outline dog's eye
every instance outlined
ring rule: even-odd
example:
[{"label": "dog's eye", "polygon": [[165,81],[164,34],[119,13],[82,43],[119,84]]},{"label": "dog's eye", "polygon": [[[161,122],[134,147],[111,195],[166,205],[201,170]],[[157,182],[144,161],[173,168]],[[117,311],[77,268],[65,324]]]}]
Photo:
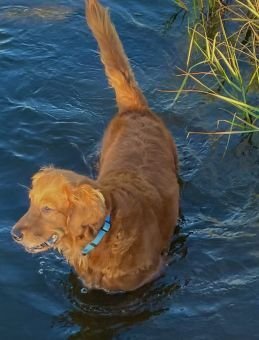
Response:
[{"label": "dog's eye", "polygon": [[41,208],[41,212],[46,213],[44,214],[49,213],[53,211],[53,209],[47,206],[45,206]]}]

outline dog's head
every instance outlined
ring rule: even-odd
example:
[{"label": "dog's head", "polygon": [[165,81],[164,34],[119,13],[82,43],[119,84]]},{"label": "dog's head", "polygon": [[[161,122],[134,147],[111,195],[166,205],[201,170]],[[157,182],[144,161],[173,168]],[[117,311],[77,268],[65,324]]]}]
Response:
[{"label": "dog's head", "polygon": [[74,244],[75,242],[79,245],[91,241],[105,218],[105,203],[102,194],[96,189],[93,186],[90,179],[70,171],[51,168],[45,168],[34,175],[32,181],[32,188],[29,193],[30,203],[30,207],[26,213],[15,225],[12,230],[12,235],[15,241],[24,246],[27,251],[32,253],[41,252],[53,247],[57,247],[62,249],[62,242],[65,238]]}]

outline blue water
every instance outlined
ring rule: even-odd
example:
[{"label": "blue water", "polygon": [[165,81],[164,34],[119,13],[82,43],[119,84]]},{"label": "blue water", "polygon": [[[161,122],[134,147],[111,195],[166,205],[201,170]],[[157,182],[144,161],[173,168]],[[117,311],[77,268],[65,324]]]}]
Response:
[{"label": "blue water", "polygon": [[50,164],[94,176],[96,161],[103,131],[115,111],[114,94],[108,87],[96,50],[96,44],[85,24],[83,1],[2,0],[0,4],[0,156],[0,339],[13,339],[184,339],[259,339],[259,204],[259,149],[238,137],[232,138],[226,151],[227,139],[208,136],[194,136],[186,138],[187,131],[216,129],[216,121],[223,113],[219,111],[219,103],[192,95],[184,96],[172,107],[173,94],[166,94],[157,90],[176,88],[181,81],[175,75],[177,66],[183,67],[187,49],[186,22],[178,18],[171,29],[165,32],[166,22],[177,9],[170,0],[115,1],[109,0],[102,2],[111,7],[113,20],[116,24],[137,77],[153,109],[158,112],[175,137],[180,155],[182,186],[182,220],[171,250],[171,261],[163,277],[133,293],[113,296],[100,292],[84,291],[79,280],[59,254],[49,253],[31,256],[11,240],[10,228],[28,207],[27,192],[31,177],[41,166]]}]

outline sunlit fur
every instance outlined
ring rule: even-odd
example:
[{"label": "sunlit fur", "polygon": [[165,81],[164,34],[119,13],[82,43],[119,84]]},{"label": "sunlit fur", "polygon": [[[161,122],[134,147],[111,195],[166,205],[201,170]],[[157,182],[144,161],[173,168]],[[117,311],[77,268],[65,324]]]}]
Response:
[{"label": "sunlit fur", "polygon": [[[95,0],[89,0],[86,6],[87,21],[99,45],[101,58],[110,84],[115,90],[119,111],[112,120],[105,132],[101,150],[99,172],[96,180],[68,171],[50,167],[41,170],[33,177],[30,195],[30,207],[28,211],[13,228],[13,235],[19,231],[23,231],[23,238],[19,241],[28,251],[35,252],[46,250],[52,247],[58,249],[75,269],[87,287],[103,289],[109,291],[129,291],[137,288],[157,277],[161,272],[165,258],[177,221],[179,206],[179,188],[177,178],[178,163],[175,144],[169,132],[159,118],[149,108],[146,100],[137,85],[118,36],[106,10]],[[107,215],[111,215],[111,228],[96,248],[86,256],[82,256],[82,249],[97,235]],[[53,245],[48,242],[54,234],[58,239]]]},{"label": "sunlit fur", "polygon": [[96,0],[89,0],[86,4],[86,16],[88,24],[99,45],[100,51],[100,56],[105,68],[105,70],[109,83],[115,90],[117,104],[120,111],[139,108],[140,109],[148,107],[147,101],[140,90],[137,84],[122,45],[115,28],[110,21],[108,10],[103,8]]}]

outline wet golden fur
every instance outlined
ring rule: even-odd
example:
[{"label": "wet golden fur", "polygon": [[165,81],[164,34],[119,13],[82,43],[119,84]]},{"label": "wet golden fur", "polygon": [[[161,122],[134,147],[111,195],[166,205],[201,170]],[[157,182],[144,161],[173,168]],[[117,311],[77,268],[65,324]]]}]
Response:
[{"label": "wet golden fur", "polygon": [[[13,234],[22,233],[22,239],[17,240],[31,253],[46,250],[52,247],[58,249],[79,274],[86,286],[111,291],[127,291],[135,289],[152,280],[160,274],[164,261],[164,255],[168,249],[177,221],[179,206],[179,190],[177,178],[177,154],[175,144],[170,134],[160,119],[149,108],[146,100],[138,87],[118,36],[107,12],[96,0],[89,0],[86,5],[86,15],[88,24],[99,45],[101,58],[110,84],[114,89],[119,110],[110,123],[104,135],[101,152],[99,173],[96,181],[65,169],[45,168],[34,175],[30,195],[31,204],[28,211],[13,228]],[[82,256],[82,250],[95,236],[103,224],[107,215],[111,215],[111,229],[96,248],[86,256]],[[45,242],[54,235],[58,239],[52,246]]]}]

